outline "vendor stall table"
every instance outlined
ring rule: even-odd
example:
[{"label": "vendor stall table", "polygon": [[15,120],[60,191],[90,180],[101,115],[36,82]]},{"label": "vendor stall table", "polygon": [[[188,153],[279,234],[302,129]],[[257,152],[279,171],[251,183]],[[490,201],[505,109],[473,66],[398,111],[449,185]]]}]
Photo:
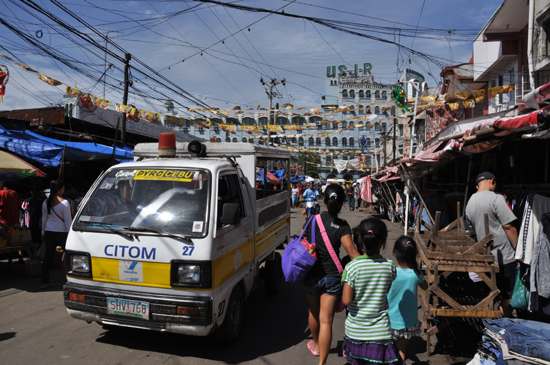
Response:
[{"label": "vendor stall table", "polygon": [[[496,274],[500,268],[494,262],[494,256],[490,253],[494,237],[489,231],[487,214],[485,218],[485,236],[477,242],[466,234],[463,221],[460,215],[460,202],[457,206],[457,219],[446,227],[439,231],[439,224],[441,212],[436,213],[433,227],[421,220],[424,205],[420,204],[419,219],[415,231],[415,239],[418,245],[419,259],[429,285],[428,290],[420,292],[420,299],[424,313],[423,318],[423,324],[427,334],[427,351],[430,355],[430,338],[448,325],[449,321],[436,321],[436,317],[451,317],[469,320],[475,318],[497,318],[502,317],[502,313],[499,309],[497,297],[500,293],[496,285]],[[480,280],[477,284],[470,279],[469,273],[475,273]],[[422,225],[428,231],[421,231]]]}]

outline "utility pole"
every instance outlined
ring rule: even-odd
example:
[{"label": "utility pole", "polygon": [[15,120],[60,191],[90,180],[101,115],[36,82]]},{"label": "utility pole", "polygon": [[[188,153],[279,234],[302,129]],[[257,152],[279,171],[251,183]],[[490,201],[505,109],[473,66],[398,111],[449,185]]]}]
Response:
[{"label": "utility pole", "polygon": [[396,164],[396,133],[397,123],[397,119],[398,118],[394,117],[393,122],[393,143],[392,145],[393,155],[394,167]]},{"label": "utility pole", "polygon": [[387,164],[386,145],[387,140],[386,129],[386,123],[383,123],[382,126],[382,131],[383,149],[383,164],[384,168],[385,168]]},{"label": "utility pole", "polygon": [[[274,87],[279,84],[285,85],[286,81],[285,79],[280,80],[280,81],[274,78],[270,79],[267,83],[261,77],[260,81],[263,85],[268,87],[270,91],[266,90],[266,94],[268,95],[269,101],[268,113],[269,117],[269,124],[273,124],[272,115],[272,101],[274,97],[278,97],[279,98],[283,96],[280,93],[276,92],[274,94],[273,89]],[[272,132],[268,131],[268,145],[271,144],[271,133]]]},{"label": "utility pole", "polygon": [[[125,56],[124,79],[124,86],[123,101],[123,105],[127,105],[129,80],[128,81],[129,75],[129,63],[131,59],[131,54],[126,54]],[[122,133],[121,140],[123,144],[126,144],[126,113],[123,113],[122,124]]]}]

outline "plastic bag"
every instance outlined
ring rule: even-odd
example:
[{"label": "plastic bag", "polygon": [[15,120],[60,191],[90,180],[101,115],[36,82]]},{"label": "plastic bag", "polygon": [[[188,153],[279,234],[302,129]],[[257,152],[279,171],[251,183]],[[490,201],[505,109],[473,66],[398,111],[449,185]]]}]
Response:
[{"label": "plastic bag", "polygon": [[35,256],[35,259],[39,261],[43,261],[45,256],[46,250],[46,245],[43,241],[38,249]]},{"label": "plastic bag", "polygon": [[516,279],[510,304],[513,308],[523,310],[527,310],[528,308],[530,293],[529,289],[526,286],[520,276],[519,266],[516,275]]}]

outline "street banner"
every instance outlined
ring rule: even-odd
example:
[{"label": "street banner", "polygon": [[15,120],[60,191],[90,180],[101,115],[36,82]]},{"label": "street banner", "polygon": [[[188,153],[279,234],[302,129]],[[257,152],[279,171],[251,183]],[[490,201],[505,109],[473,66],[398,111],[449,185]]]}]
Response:
[{"label": "street banner", "polygon": [[191,120],[191,124],[195,126],[203,128],[210,129],[211,123],[210,121],[206,121],[201,119],[194,119],[196,120]]},{"label": "street banner", "polygon": [[224,132],[228,132],[235,133],[236,131],[236,125],[234,124],[218,123],[218,125]]},{"label": "street banner", "polygon": [[166,124],[168,124],[180,127],[183,127],[184,123],[185,120],[182,118],[174,116],[166,115],[164,118],[165,125]]},{"label": "street banner", "polygon": [[158,124],[160,116],[159,113],[155,113],[153,112],[140,110],[139,113],[140,118],[156,124],[157,122]]},{"label": "street banner", "polygon": [[58,86],[63,84],[63,83],[59,81],[49,77],[45,75],[40,75],[38,78],[43,81],[50,85],[54,86]]},{"label": "street banner", "polygon": [[251,133],[256,133],[256,134],[260,133],[260,131],[259,126],[249,125],[241,125],[241,129],[246,132]]},{"label": "street banner", "polygon": [[279,125],[265,125],[265,127],[268,131],[273,132],[283,133],[283,130],[281,126]]},{"label": "street banner", "polygon": [[339,173],[340,173],[346,169],[346,166],[348,161],[346,160],[334,160],[334,165],[338,172]]}]

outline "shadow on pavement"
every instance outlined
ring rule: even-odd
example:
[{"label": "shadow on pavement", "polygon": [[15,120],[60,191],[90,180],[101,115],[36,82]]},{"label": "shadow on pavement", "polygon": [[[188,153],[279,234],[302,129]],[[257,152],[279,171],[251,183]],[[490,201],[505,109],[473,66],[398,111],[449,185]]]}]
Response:
[{"label": "shadow on pavement", "polygon": [[18,291],[23,291],[33,293],[49,291],[62,291],[62,288],[66,281],[65,273],[63,269],[54,266],[50,270],[50,282],[55,286],[46,290],[41,290],[40,287],[41,283],[40,272],[38,271],[38,276],[28,277],[25,268],[29,262],[27,257],[24,263],[18,263],[16,259],[10,265],[7,260],[0,260],[0,291],[8,289],[12,289]]},{"label": "shadow on pavement", "polygon": [[266,355],[283,351],[303,341],[306,337],[310,336],[307,324],[307,308],[301,286],[284,283],[279,293],[275,295],[268,295],[261,282],[259,287],[253,291],[246,304],[243,332],[240,339],[234,344],[230,346],[219,345],[214,336],[202,337],[196,337],[170,333],[160,333],[151,331],[122,328],[115,328],[106,331],[95,341],[138,350],[170,354],[183,357],[193,357],[218,361],[230,364],[235,364],[256,359]]}]

